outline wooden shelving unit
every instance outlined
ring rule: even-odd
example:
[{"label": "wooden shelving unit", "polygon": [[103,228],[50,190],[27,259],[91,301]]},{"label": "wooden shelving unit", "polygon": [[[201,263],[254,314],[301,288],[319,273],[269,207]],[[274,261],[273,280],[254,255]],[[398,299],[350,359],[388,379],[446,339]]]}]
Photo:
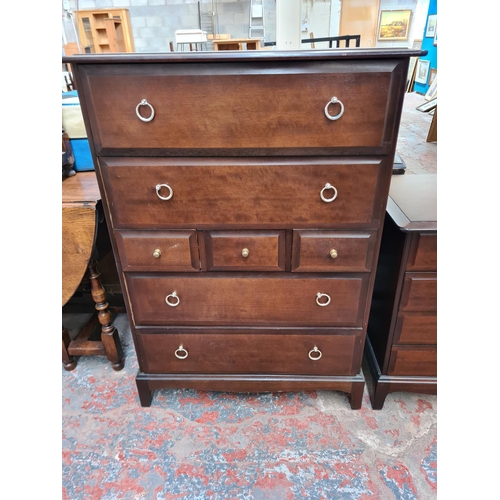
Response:
[{"label": "wooden shelving unit", "polygon": [[81,10],[75,12],[78,26],[81,47],[85,52],[96,53],[129,52],[135,52],[133,39],[128,9],[102,9],[100,10]]}]

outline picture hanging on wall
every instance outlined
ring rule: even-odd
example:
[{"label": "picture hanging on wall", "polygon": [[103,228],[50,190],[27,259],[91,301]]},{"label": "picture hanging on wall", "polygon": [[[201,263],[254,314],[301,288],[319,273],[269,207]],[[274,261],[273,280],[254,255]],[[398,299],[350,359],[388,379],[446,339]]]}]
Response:
[{"label": "picture hanging on wall", "polygon": [[430,60],[419,59],[417,63],[415,82],[420,83],[426,85],[428,81],[428,77],[430,66]]},{"label": "picture hanging on wall", "polygon": [[437,46],[438,35],[437,26],[436,24],[434,39],[433,45],[436,46]]},{"label": "picture hanging on wall", "polygon": [[435,37],[436,30],[437,26],[437,14],[435,15],[430,15],[428,16],[427,27],[425,36],[427,37],[431,37],[431,38]]},{"label": "picture hanging on wall", "polygon": [[379,20],[378,39],[380,41],[390,41],[407,40],[409,35],[412,10],[398,10],[396,11],[381,11]]}]

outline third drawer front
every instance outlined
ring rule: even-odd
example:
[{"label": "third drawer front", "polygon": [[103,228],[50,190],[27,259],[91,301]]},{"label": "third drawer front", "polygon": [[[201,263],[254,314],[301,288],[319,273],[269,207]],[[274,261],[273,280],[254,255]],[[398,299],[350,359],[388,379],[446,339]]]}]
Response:
[{"label": "third drawer front", "polygon": [[335,326],[361,326],[367,290],[368,275],[341,277],[306,277],[289,274],[276,277],[276,273],[263,273],[250,276],[233,272],[229,278],[226,273],[209,273],[205,275],[152,275],[129,273],[125,276],[131,300],[134,323],[139,326],[170,325],[204,325],[307,326],[312,325]]},{"label": "third drawer front", "polygon": [[233,329],[229,332],[220,331],[197,333],[137,334],[142,371],[149,373],[251,373],[323,375],[353,375],[359,372],[362,337],[362,330],[344,330],[330,331],[322,330],[279,333],[264,333],[260,330],[237,332]]},{"label": "third drawer front", "polygon": [[402,292],[401,294],[400,311],[432,312],[437,310],[437,273],[405,273]]},{"label": "third drawer front", "polygon": [[390,165],[381,159],[338,158],[334,159],[271,159],[143,158],[100,158],[114,229],[156,229],[192,227],[203,228],[219,227],[273,229],[300,227],[378,227],[382,192],[378,174]]}]

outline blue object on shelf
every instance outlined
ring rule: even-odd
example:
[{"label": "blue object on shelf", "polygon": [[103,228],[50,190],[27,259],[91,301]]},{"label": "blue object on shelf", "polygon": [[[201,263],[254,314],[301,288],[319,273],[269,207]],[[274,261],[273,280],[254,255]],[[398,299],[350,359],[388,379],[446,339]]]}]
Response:
[{"label": "blue object on shelf", "polygon": [[74,170],[78,172],[79,171],[91,171],[95,170],[90,149],[88,139],[70,139],[70,143],[73,150],[75,161]]}]

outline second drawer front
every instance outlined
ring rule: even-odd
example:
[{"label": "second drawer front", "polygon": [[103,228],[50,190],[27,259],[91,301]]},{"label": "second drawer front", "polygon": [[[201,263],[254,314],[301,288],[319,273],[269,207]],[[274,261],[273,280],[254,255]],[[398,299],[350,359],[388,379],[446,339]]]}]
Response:
[{"label": "second drawer front", "polygon": [[368,276],[354,277],[300,277],[290,274],[283,276],[260,274],[251,276],[234,273],[230,278],[227,273],[185,276],[179,275],[156,275],[152,276],[128,273],[126,279],[131,298],[133,318],[137,326],[157,325],[232,325],[307,326],[311,325],[336,326],[361,326],[367,289]]},{"label": "second drawer front", "polygon": [[382,159],[344,159],[326,160],[268,159],[264,160],[236,159],[100,158],[115,229],[155,229],[192,227],[212,229],[214,225],[230,227],[234,229],[279,229],[299,227],[344,226],[378,226],[377,188]]},{"label": "second drawer front", "polygon": [[246,333],[230,333],[142,334],[137,336],[141,358],[141,368],[147,373],[251,373],[325,375],[355,375],[359,370],[359,354],[361,347],[361,331],[341,334],[337,333],[321,334],[315,332],[306,334],[266,334],[253,331]]},{"label": "second drawer front", "polygon": [[285,267],[285,231],[204,231],[204,239],[208,271],[244,270],[263,271],[283,271]]},{"label": "second drawer front", "polygon": [[405,275],[401,297],[400,307],[400,311],[431,312],[437,310],[437,277],[436,273],[406,273]]},{"label": "second drawer front", "polygon": [[299,272],[343,272],[347,271],[354,272],[363,272],[370,271],[372,263],[376,237],[376,233],[372,232],[359,233],[351,232],[322,231],[308,230],[296,230],[293,234],[292,265],[292,271]]},{"label": "second drawer front", "polygon": [[195,272],[200,270],[200,264],[196,230],[174,230],[170,231],[115,231],[115,235],[123,271],[159,271],[182,272]]},{"label": "second drawer front", "polygon": [[419,346],[415,347],[403,346],[396,346],[392,348],[389,365],[388,375],[403,376],[437,376],[437,348],[434,346]]}]

